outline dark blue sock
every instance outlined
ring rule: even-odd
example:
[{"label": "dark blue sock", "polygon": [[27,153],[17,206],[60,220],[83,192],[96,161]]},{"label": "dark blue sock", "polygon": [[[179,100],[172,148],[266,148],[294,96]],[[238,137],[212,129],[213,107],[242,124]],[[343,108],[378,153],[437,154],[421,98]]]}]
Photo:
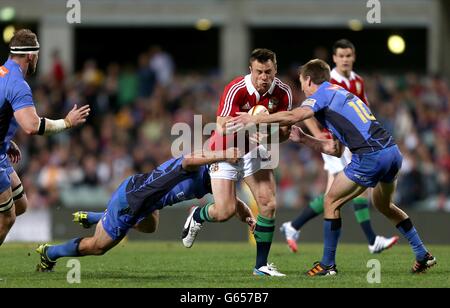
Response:
[{"label": "dark blue sock", "polygon": [[201,208],[199,207],[197,207],[194,212],[193,219],[198,223],[203,223],[204,221],[204,219],[202,219],[200,214],[201,212]]},{"label": "dark blue sock", "polygon": [[341,224],[342,226],[341,218],[336,219],[325,219],[323,224],[324,236],[324,247],[323,256],[321,264],[328,266],[335,265],[335,261],[336,251],[341,230]]},{"label": "dark blue sock", "polygon": [[427,252],[427,250],[423,244],[423,243],[419,236],[417,231],[414,227],[410,219],[408,218],[401,222],[396,226],[403,236],[407,239],[409,243],[412,248],[417,260],[422,260],[424,259]]},{"label": "dark blue sock", "polygon": [[301,228],[304,224],[318,215],[312,208],[308,206],[308,207],[305,208],[300,215],[291,222],[292,227],[297,230],[300,230]]},{"label": "dark blue sock", "polygon": [[257,269],[263,266],[267,265],[267,261],[269,252],[271,247],[271,242],[258,242],[256,243],[257,247],[256,262],[255,268],[257,268]]},{"label": "dark blue sock", "polygon": [[59,258],[62,257],[67,257],[80,256],[78,249],[79,244],[82,239],[83,238],[76,238],[74,239],[68,241],[68,242],[58,245],[50,246],[47,250],[47,256],[50,260],[55,261]]},{"label": "dark blue sock", "polygon": [[292,227],[296,229],[296,230],[300,230],[302,226],[310,220],[322,213],[324,209],[323,205],[324,201],[324,196],[320,195],[310,202],[310,203],[302,212],[296,219],[291,222]]},{"label": "dark blue sock", "polygon": [[256,261],[255,268],[259,268],[263,266],[267,265],[267,261],[273,238],[273,235],[275,227],[275,219],[271,218],[265,217],[259,214],[257,216],[257,220],[255,229],[254,234],[255,239],[257,248]]},{"label": "dark blue sock", "polygon": [[371,221],[369,220],[361,223],[360,222],[360,227],[361,227],[368,241],[369,245],[373,245],[375,242],[376,236],[371,225]]},{"label": "dark blue sock", "polygon": [[87,219],[90,224],[97,224],[98,222],[104,214],[104,212],[87,212]]}]

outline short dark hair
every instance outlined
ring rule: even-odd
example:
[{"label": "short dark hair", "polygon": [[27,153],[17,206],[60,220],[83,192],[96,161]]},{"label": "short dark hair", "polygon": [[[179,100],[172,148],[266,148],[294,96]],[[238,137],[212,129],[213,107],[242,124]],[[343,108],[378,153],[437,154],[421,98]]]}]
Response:
[{"label": "short dark hair", "polygon": [[333,49],[333,54],[336,54],[337,49],[340,48],[344,49],[349,48],[355,53],[355,47],[352,42],[351,42],[347,39],[341,39],[337,41],[333,44],[332,51]]},{"label": "short dark hair", "polygon": [[[15,32],[9,43],[9,47],[24,46],[36,46],[37,41],[37,37],[35,33],[28,29],[22,29]],[[19,54],[14,54],[10,53],[10,56],[23,56]]]},{"label": "short dark hair", "polygon": [[314,84],[319,85],[326,81],[330,81],[330,67],[325,61],[318,59],[314,59],[301,66],[299,72],[302,77],[305,78],[309,76],[311,80]]},{"label": "short dark hair", "polygon": [[270,60],[274,63],[275,67],[277,63],[276,56],[275,52],[272,51],[268,49],[262,48],[258,48],[253,50],[250,56],[249,61],[250,66],[255,60],[261,63],[264,63]]}]

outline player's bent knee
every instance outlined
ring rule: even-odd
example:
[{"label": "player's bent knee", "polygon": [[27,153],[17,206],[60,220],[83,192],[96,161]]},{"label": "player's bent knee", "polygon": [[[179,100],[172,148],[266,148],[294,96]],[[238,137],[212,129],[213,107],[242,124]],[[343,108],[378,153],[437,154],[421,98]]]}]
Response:
[{"label": "player's bent knee", "polygon": [[216,221],[220,222],[224,222],[228,220],[234,216],[236,212],[236,208],[234,204],[233,206],[227,207],[218,213],[215,218],[216,218]]},{"label": "player's bent knee", "polygon": [[224,222],[228,220],[234,216],[236,212],[236,200],[228,200],[230,201],[222,202],[216,202],[213,206],[209,208],[209,216],[215,220],[213,221],[220,222]]},{"label": "player's bent knee", "polygon": [[264,196],[260,196],[257,201],[258,201],[258,205],[268,211],[273,211],[275,210],[277,205],[276,200],[275,198]]}]

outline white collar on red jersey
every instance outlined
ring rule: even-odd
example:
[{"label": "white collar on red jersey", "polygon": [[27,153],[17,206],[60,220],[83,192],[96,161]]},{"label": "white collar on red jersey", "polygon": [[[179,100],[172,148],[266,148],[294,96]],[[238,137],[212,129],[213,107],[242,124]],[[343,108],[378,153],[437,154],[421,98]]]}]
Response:
[{"label": "white collar on red jersey", "polygon": [[[260,95],[257,91],[253,84],[251,80],[251,74],[249,74],[245,76],[245,82],[248,93],[251,95],[255,94],[257,98],[257,101],[259,101],[260,97]],[[274,90],[276,83],[275,84],[276,79],[275,77],[267,93],[272,94]]]},{"label": "white collar on red jersey", "polygon": [[350,85],[350,81],[356,79],[356,72],[355,74],[352,70],[350,73],[350,78],[348,79],[337,72],[336,68],[332,68],[334,69],[331,72],[331,78],[335,80],[339,83],[345,82],[349,87]]}]

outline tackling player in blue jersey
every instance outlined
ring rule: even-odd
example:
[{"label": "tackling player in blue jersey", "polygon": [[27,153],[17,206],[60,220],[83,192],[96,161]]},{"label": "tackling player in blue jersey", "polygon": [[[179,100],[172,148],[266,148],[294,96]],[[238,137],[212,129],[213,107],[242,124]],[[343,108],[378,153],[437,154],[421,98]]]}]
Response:
[{"label": "tackling player in blue jersey", "polygon": [[16,220],[16,216],[23,214],[26,210],[28,202],[20,179],[11,164],[19,161],[21,157],[20,150],[12,140],[19,125],[27,134],[46,135],[56,133],[85,122],[90,110],[88,106],[84,106],[79,109],[75,106],[64,119],[54,120],[39,117],[34,106],[31,90],[24,78],[35,72],[38,59],[39,45],[36,35],[28,29],[23,29],[16,32],[9,43],[10,53],[9,59],[0,68],[0,246]]},{"label": "tackling player in blue jersey", "polygon": [[379,123],[369,109],[358,97],[339,86],[330,83],[330,68],[324,61],[316,59],[308,62],[300,69],[300,79],[302,90],[307,97],[300,107],[290,111],[280,112],[270,115],[255,115],[243,114],[229,121],[227,125],[231,131],[237,130],[250,123],[280,123],[280,125],[292,125],[296,123],[315,116],[320,123],[331,132],[338,141],[335,147],[330,146],[330,141],[317,139],[306,135],[297,127],[293,127],[290,138],[295,142],[303,142],[328,154],[340,156],[343,149],[342,144],[348,147],[352,153],[352,159],[343,172],[338,174],[324,200],[324,250],[322,260],[315,263],[312,269],[307,272],[309,276],[337,274],[335,258],[341,227],[340,209],[345,203],[364,192],[369,187],[373,187],[372,201],[374,206],[394,224],[400,232],[409,242],[414,252],[416,260],[412,268],[413,273],[423,272],[436,263],[436,259],[430,254],[423,244],[410,219],[405,212],[391,202],[395,191],[397,175],[402,163],[402,156],[393,138]]},{"label": "tackling player in blue jersey", "polygon": [[[231,148],[225,151],[207,151],[170,159],[151,172],[143,174],[136,174],[125,179],[112,195],[107,208],[100,220],[93,218],[91,224],[98,221],[94,236],[85,238],[76,238],[60,245],[54,245],[44,244],[39,246],[36,251],[40,254],[40,262],[37,266],[37,271],[51,271],[55,265],[58,258],[94,255],[102,255],[119,243],[132,227],[142,232],[150,233],[155,231],[158,221],[158,210],[185,200],[198,199],[211,192],[211,183],[207,164],[223,161],[227,161],[235,164],[240,156],[236,148]],[[238,200],[236,211],[241,220],[249,224],[253,229],[255,221],[250,210],[242,201]]]}]

